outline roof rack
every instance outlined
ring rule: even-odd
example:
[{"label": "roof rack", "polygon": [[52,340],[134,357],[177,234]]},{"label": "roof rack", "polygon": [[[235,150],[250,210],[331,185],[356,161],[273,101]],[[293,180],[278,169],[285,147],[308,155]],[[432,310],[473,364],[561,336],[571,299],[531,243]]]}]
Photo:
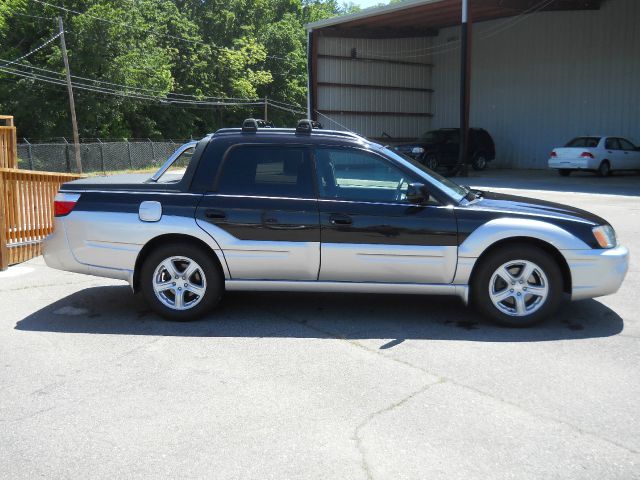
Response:
[{"label": "roof rack", "polygon": [[299,121],[296,128],[276,128],[263,125],[266,121],[258,119],[249,118],[244,120],[241,128],[226,128],[218,129],[214,134],[247,133],[257,133],[261,131],[266,134],[277,134],[292,133],[308,135],[314,134],[325,135],[338,136],[357,139],[365,138],[355,133],[338,130],[324,130],[321,123],[310,119],[303,119]]},{"label": "roof rack", "polygon": [[242,132],[245,133],[253,133],[257,132],[258,128],[258,122],[253,118],[247,118],[249,119],[245,119],[242,125]]}]

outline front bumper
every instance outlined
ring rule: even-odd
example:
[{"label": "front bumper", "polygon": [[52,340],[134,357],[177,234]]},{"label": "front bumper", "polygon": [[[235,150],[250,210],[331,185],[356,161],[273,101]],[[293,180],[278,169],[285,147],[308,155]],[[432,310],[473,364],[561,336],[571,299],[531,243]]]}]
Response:
[{"label": "front bumper", "polygon": [[610,249],[566,250],[562,252],[568,264],[572,279],[572,287],[571,300],[577,300],[597,297],[615,293],[620,287],[628,270],[629,262],[629,250],[625,247],[620,246]]}]

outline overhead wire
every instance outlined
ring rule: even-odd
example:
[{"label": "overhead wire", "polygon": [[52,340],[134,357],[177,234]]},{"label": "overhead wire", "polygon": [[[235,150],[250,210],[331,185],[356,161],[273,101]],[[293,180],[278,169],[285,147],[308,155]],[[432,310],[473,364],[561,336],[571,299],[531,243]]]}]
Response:
[{"label": "overhead wire", "polygon": [[62,31],[58,33],[39,46],[25,54],[19,57],[12,61],[2,60],[7,65],[15,64],[28,57],[36,53],[40,50],[48,45],[62,35]]}]

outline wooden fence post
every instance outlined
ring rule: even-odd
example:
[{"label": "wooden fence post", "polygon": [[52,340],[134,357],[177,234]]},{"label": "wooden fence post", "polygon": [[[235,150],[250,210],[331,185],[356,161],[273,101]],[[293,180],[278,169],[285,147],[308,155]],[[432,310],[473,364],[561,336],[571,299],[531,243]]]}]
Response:
[{"label": "wooden fence post", "polygon": [[7,207],[6,203],[5,188],[5,181],[4,174],[0,171],[0,271],[4,271],[8,268],[9,258],[6,230],[7,230],[7,224],[5,212]]}]

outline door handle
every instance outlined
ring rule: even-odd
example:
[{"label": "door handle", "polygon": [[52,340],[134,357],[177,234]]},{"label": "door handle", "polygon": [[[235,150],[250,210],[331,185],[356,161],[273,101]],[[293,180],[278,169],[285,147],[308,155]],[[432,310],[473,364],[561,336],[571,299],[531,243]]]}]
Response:
[{"label": "door handle", "polygon": [[303,230],[308,228],[308,226],[303,224],[280,224],[276,218],[269,217],[264,220],[264,223],[267,228],[277,230]]},{"label": "door handle", "polygon": [[352,223],[352,219],[350,216],[342,214],[334,214],[332,215],[331,215],[329,220],[332,225],[351,225]]},{"label": "door handle", "polygon": [[207,219],[222,219],[226,218],[226,213],[220,210],[212,209],[207,209],[204,214]]}]

